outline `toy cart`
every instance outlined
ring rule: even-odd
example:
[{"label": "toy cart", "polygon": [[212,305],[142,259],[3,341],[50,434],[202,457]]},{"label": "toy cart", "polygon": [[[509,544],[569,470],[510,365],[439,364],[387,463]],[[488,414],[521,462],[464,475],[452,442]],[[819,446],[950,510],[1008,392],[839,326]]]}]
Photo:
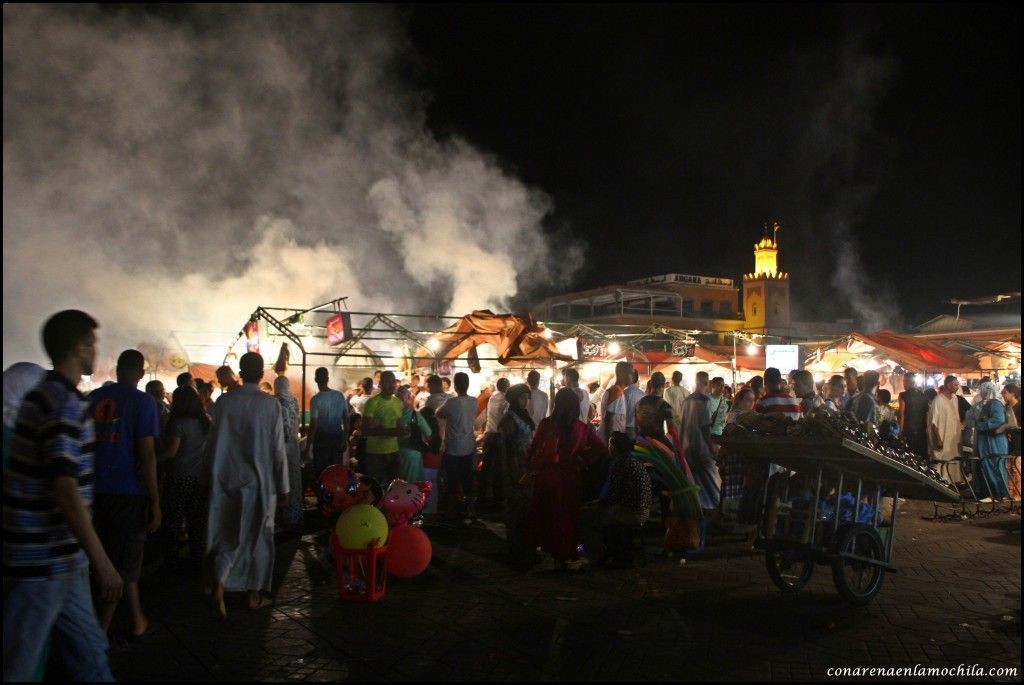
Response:
[{"label": "toy cart", "polygon": [[[959,501],[957,492],[908,465],[889,458],[854,441],[838,438],[762,437],[751,435],[725,438],[721,443],[732,453],[761,462],[770,474],[764,492],[755,546],[765,552],[768,575],[783,593],[796,593],[809,583],[816,565],[830,566],[837,591],[849,602],[865,606],[880,592],[886,572],[895,572],[893,553],[900,496],[912,499]],[[885,497],[891,498],[890,506],[883,506]]]}]

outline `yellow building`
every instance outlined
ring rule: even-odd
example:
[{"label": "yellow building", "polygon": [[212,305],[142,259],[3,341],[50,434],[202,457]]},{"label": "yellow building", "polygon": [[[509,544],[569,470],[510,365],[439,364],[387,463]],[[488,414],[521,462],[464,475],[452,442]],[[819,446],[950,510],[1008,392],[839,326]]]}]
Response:
[{"label": "yellow building", "polygon": [[704,331],[716,335],[720,344],[731,340],[731,332],[738,331],[786,338],[801,339],[847,334],[853,329],[852,319],[833,322],[796,322],[791,319],[789,274],[779,269],[779,225],[776,221],[770,235],[767,225],[761,240],[754,245],[754,270],[742,279],[743,303],[740,308],[740,290],[732,278],[671,273],[550,297],[533,308],[533,315],[540,321],[602,325],[661,325],[672,328]]}]

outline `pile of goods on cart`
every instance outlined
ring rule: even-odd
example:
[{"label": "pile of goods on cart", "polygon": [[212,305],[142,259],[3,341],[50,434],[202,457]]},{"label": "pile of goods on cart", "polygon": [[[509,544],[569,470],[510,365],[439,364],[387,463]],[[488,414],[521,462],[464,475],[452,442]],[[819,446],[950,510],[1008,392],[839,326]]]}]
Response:
[{"label": "pile of goods on cart", "polygon": [[796,421],[788,417],[752,412],[741,415],[736,422],[727,426],[724,437],[731,438],[750,436],[780,438],[784,437],[833,440],[838,438],[850,440],[904,466],[909,467],[945,486],[951,486],[950,481],[929,464],[928,459],[913,453],[899,434],[898,427],[893,421],[884,421],[878,425],[860,422],[853,416],[819,408],[803,419]]}]

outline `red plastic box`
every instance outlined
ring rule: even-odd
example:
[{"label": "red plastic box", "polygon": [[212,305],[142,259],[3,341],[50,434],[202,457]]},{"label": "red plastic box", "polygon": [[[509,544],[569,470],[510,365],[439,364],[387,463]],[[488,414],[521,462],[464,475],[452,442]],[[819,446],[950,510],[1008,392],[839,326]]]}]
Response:
[{"label": "red plastic box", "polygon": [[335,562],[338,594],[345,601],[375,601],[384,596],[386,590],[387,570],[387,546],[374,547],[365,549],[345,549],[340,546],[336,534],[332,533],[330,537],[330,545]]}]

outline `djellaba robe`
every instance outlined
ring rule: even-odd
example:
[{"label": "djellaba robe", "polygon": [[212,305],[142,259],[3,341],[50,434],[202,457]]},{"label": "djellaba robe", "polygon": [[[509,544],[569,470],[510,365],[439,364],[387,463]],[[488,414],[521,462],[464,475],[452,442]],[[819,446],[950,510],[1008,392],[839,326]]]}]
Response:
[{"label": "djellaba robe", "polygon": [[207,562],[215,580],[227,590],[270,590],[274,563],[274,525],[277,495],[289,494],[289,479],[281,408],[276,400],[260,391],[257,384],[247,384],[223,396],[214,404],[211,427],[204,450],[204,480],[211,487],[206,546]]}]

